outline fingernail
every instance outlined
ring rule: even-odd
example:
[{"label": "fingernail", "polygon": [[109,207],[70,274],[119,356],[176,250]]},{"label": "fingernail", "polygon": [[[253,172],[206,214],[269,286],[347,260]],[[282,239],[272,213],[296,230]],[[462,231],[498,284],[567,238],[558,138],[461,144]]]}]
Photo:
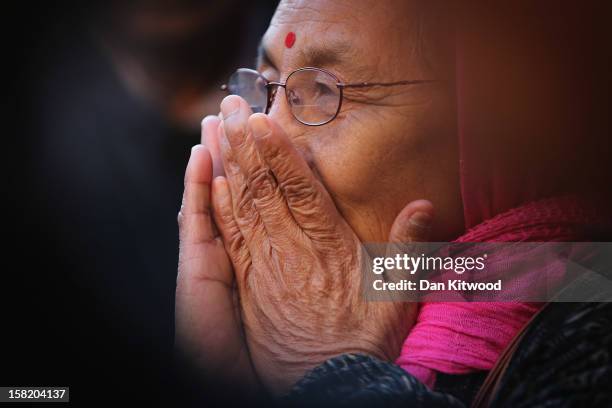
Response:
[{"label": "fingernail", "polygon": [[201,144],[195,144],[197,145],[192,146],[191,150],[191,154],[192,154],[196,151],[203,147],[203,145]]},{"label": "fingernail", "polygon": [[234,95],[226,96],[221,103],[221,111],[223,115],[224,120],[228,119],[231,116],[236,113],[240,110],[240,101],[238,97]]},{"label": "fingernail", "polygon": [[409,222],[411,224],[418,227],[422,228],[426,228],[430,227],[432,219],[432,216],[428,213],[420,211],[417,211],[410,217]]},{"label": "fingernail", "polygon": [[270,132],[270,128],[268,123],[266,117],[262,115],[251,116],[250,125],[252,133],[255,138],[260,138],[266,136]]},{"label": "fingernail", "polygon": [[205,116],[201,122],[201,126],[205,126],[208,122],[218,119],[218,117],[214,115],[207,115],[206,118]]}]

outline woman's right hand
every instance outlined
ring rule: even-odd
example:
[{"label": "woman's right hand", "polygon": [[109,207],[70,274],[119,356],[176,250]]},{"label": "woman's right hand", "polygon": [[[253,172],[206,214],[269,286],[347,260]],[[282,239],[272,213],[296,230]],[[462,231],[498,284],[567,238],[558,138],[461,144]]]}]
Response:
[{"label": "woman's right hand", "polygon": [[216,153],[217,146],[215,136],[220,120],[216,117],[209,116],[202,122],[202,142],[208,146],[196,145],[192,150],[185,176],[185,186],[182,205],[178,217],[180,241],[179,260],[175,305],[175,346],[206,374],[242,385],[242,388],[255,389],[257,381],[243,335],[242,325],[232,265],[212,219],[211,208],[211,189],[212,179],[215,174],[211,152]]}]

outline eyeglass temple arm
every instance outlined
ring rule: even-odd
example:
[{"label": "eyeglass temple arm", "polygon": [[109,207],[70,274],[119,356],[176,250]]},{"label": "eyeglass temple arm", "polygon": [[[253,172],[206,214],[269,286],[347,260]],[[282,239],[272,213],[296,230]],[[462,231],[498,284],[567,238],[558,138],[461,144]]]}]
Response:
[{"label": "eyeglass temple arm", "polygon": [[[266,82],[265,84],[266,88],[268,88],[272,86],[276,86],[285,87],[286,85],[286,83],[274,82]],[[220,90],[224,91],[228,91],[229,89],[227,84],[224,84],[220,86]]]},{"label": "eyeglass temple arm", "polygon": [[[436,82],[440,82],[440,80],[409,80],[405,81],[401,81],[386,83],[367,82],[359,83],[337,83],[338,88],[339,87],[345,88],[349,87],[354,88],[359,88],[377,86],[382,86],[384,87],[400,85],[407,85],[427,83]],[[275,86],[279,86],[283,87],[286,86],[286,83],[274,82],[267,82],[265,87]],[[220,86],[220,90],[228,91],[228,84],[224,84]]]},{"label": "eyeglass temple arm", "polygon": [[[365,82],[361,83],[337,83],[336,85],[341,88],[362,88],[375,86],[379,86],[386,87],[400,85],[408,85],[428,83],[436,82],[440,82],[442,80],[409,80],[405,81],[401,81],[386,83]],[[264,85],[268,88],[272,86],[276,86],[285,87],[287,83],[273,82],[268,82]],[[220,90],[225,91],[229,91],[227,83],[220,86]]]},{"label": "eyeglass temple arm", "polygon": [[400,85],[408,85],[428,83],[435,82],[440,82],[440,80],[405,80],[407,81],[402,81],[383,83],[370,82],[356,83],[338,83],[337,86],[343,88],[351,87],[352,88],[362,88],[366,87],[379,86],[386,87]]}]

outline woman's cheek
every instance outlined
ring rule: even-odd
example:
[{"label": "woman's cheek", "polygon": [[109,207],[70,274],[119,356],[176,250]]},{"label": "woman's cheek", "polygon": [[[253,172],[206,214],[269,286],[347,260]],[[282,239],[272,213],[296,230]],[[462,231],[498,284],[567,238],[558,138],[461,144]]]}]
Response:
[{"label": "woman's cheek", "polygon": [[[360,126],[348,126],[340,127],[335,134],[318,141],[311,146],[317,169],[326,186],[331,193],[340,200],[355,205],[362,205],[374,199],[380,200],[380,191],[381,185],[392,181],[392,175],[389,171],[395,165],[388,160],[393,158],[393,152],[396,146],[389,146],[387,134],[389,130],[374,120],[367,120],[364,124],[362,118],[350,118]],[[364,126],[367,122],[368,126]]]},{"label": "woman's cheek", "polygon": [[314,162],[316,171],[327,189],[334,198],[343,202],[358,202],[363,200],[364,196],[368,196],[368,180],[369,176],[365,170],[364,164],[369,159],[361,157],[354,151],[354,147],[349,145],[339,145],[339,143],[330,143],[314,152]]}]

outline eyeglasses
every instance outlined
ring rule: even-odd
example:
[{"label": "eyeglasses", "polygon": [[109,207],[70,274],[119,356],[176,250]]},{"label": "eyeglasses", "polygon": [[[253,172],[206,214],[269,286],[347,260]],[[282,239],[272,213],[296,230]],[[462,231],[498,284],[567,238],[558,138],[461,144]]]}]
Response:
[{"label": "eyeglasses", "polygon": [[386,87],[400,85],[408,85],[438,82],[434,80],[413,80],[383,83],[364,82],[360,83],[343,83],[332,73],[324,69],[312,67],[303,67],[290,73],[284,83],[269,81],[257,71],[245,68],[241,68],[231,75],[227,84],[222,86],[221,89],[242,97],[250,106],[254,113],[261,112],[268,114],[279,86],[283,88],[292,114],[300,123],[310,126],[318,126],[326,124],[336,118],[341,109],[343,97],[343,90],[347,88]]}]

